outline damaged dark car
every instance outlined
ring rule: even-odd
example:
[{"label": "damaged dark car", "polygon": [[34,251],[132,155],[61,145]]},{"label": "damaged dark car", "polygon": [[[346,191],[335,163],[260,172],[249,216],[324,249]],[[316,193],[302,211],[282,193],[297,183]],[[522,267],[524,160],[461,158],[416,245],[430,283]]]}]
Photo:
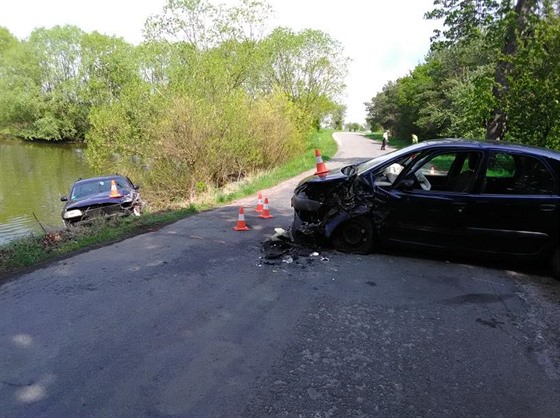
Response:
[{"label": "damaged dark car", "polygon": [[548,263],[556,277],[560,277],[560,152],[547,149],[511,144],[498,141],[480,141],[457,139],[447,139],[422,142],[363,162],[338,169],[321,176],[315,175],[302,180],[295,190],[292,201],[295,214],[291,232],[295,241],[332,246],[336,249],[345,252],[365,254],[376,248],[410,248],[486,258],[511,258]]},{"label": "damaged dark car", "polygon": [[97,218],[103,218],[126,215],[140,216],[144,205],[139,192],[139,186],[135,185],[128,177],[120,175],[111,175],[107,176],[80,179],[73,184],[69,196],[62,196],[60,200],[66,202],[62,211],[62,218],[66,226],[74,225],[87,222]]}]

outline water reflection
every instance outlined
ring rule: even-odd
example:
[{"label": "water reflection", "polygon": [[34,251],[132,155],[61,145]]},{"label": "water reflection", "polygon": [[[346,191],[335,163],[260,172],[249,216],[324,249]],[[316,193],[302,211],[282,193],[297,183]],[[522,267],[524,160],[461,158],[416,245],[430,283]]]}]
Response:
[{"label": "water reflection", "polygon": [[89,168],[85,161],[83,147],[77,145],[22,141],[9,139],[0,137],[0,245],[4,244],[17,237],[32,233],[38,233],[42,232],[40,224],[49,229],[63,227],[60,213],[62,206],[60,196],[68,194],[69,188],[75,179],[94,175],[93,171]]}]

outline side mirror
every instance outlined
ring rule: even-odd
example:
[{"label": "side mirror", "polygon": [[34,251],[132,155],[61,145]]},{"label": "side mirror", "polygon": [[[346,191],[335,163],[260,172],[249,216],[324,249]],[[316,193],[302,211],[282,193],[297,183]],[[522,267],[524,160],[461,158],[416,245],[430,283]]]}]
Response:
[{"label": "side mirror", "polygon": [[68,200],[67,196],[61,196],[60,200],[64,202],[68,201]]},{"label": "side mirror", "polygon": [[134,190],[138,191],[140,188],[140,186],[138,185],[134,185],[133,188]]}]

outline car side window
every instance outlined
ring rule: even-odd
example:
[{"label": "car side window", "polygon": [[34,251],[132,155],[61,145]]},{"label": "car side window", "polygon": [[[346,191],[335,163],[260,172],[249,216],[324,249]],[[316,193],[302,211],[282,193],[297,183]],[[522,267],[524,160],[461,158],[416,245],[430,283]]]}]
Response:
[{"label": "car side window", "polygon": [[530,156],[513,154],[501,152],[494,152],[489,155],[485,180],[485,193],[492,194],[548,195],[553,193],[554,183],[554,179],[552,174],[545,164],[537,158]]},{"label": "car side window", "polygon": [[[448,191],[453,192],[468,193],[474,188],[476,177],[476,170],[481,159],[481,154],[478,152],[462,151],[439,154],[423,163],[421,167],[415,171],[414,175],[418,181],[417,188],[421,188],[425,190]],[[429,185],[429,190],[426,186]]]}]

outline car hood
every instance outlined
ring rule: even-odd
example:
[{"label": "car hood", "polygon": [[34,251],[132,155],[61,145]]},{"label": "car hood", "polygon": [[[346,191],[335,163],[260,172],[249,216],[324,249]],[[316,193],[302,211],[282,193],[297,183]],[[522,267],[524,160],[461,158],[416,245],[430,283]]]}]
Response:
[{"label": "car hood", "polygon": [[318,183],[339,182],[348,180],[350,177],[341,171],[345,168],[344,167],[336,169],[330,171],[324,175],[312,175],[307,177],[303,179],[299,182],[298,186],[306,183]]},{"label": "car hood", "polygon": [[112,204],[120,204],[125,202],[129,202],[133,197],[125,191],[120,191],[124,195],[121,197],[109,197],[106,192],[98,194],[85,197],[86,198],[70,201],[69,201],[65,207],[65,210],[67,210],[90,206]]}]

